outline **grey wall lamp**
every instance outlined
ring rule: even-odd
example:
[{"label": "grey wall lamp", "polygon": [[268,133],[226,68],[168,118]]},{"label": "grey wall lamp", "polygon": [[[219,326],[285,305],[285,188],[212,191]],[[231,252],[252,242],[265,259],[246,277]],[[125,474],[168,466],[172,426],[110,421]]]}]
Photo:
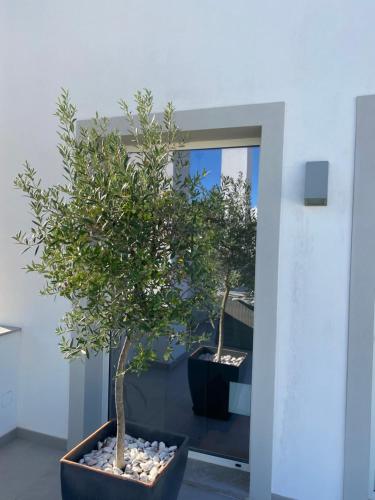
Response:
[{"label": "grey wall lamp", "polygon": [[305,182],[304,205],[307,206],[327,206],[328,188],[328,181],[329,161],[312,161],[310,162],[306,162],[305,169]]}]

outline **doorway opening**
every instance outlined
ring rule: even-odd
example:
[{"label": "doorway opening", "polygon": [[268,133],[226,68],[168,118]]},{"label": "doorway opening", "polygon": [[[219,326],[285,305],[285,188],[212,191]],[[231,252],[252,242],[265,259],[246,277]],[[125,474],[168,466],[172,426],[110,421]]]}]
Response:
[{"label": "doorway opening", "polygon": [[[189,140],[185,145],[185,149],[210,149],[259,146],[261,136],[261,149],[257,201],[258,218],[257,222],[256,277],[256,314],[254,321],[253,354],[251,376],[251,408],[249,465],[251,478],[250,487],[250,498],[271,499],[274,412],[278,285],[279,240],[285,105],[281,102],[180,111],[176,113],[176,120],[179,127],[189,135]],[[72,390],[71,405],[72,409],[69,419],[69,436],[73,435],[75,429],[83,429],[83,436],[86,432],[87,409],[82,397],[77,398]],[[128,133],[129,125],[124,117],[114,117],[109,120],[110,129],[116,129],[123,135],[125,143],[129,138]],[[83,394],[88,392],[85,369],[79,372],[78,377],[72,363],[71,374],[71,385],[82,387]],[[111,380],[111,376],[103,377],[102,372],[97,374],[97,389],[100,393],[104,386]],[[96,126],[94,120],[82,120],[78,125],[87,128]],[[209,460],[227,460],[210,453]],[[246,435],[242,435],[242,440],[249,445]],[[111,409],[111,388],[109,394],[109,406]],[[155,383],[155,399],[158,391]],[[138,397],[142,399],[142,395],[138,392]],[[162,119],[162,115],[155,118]]]},{"label": "doorway opening", "polygon": [[[191,456],[210,462],[249,471],[249,455],[252,369],[254,322],[254,296],[248,297],[241,290],[232,289],[227,300],[224,319],[224,353],[229,352],[234,356],[244,356],[240,376],[234,375],[223,384],[222,390],[229,394],[222,394],[225,407],[221,413],[207,415],[199,413],[194,406],[194,399],[192,395],[190,357],[199,346],[196,342],[188,350],[182,346],[175,347],[171,360],[167,361],[163,359],[164,346],[160,344],[160,355],[157,360],[151,364],[148,370],[140,375],[128,374],[125,395],[125,408],[128,419],[149,426],[187,435],[189,436]],[[232,146],[227,142],[225,147],[220,147],[220,143],[205,149],[201,141],[196,149],[193,143],[189,143],[189,149],[185,148],[183,152],[184,161],[189,167],[191,175],[206,173],[203,179],[203,185],[208,190],[221,183],[221,175],[230,176],[236,179],[240,173],[251,187],[251,208],[256,218],[257,208],[260,150],[260,139],[252,138],[253,145]],[[218,342],[218,324],[212,327],[203,313],[199,331],[209,332],[209,338],[204,344],[216,351]],[[109,410],[110,417],[115,417],[114,386],[113,382],[116,365],[116,351],[111,354],[110,371],[110,387]]]}]

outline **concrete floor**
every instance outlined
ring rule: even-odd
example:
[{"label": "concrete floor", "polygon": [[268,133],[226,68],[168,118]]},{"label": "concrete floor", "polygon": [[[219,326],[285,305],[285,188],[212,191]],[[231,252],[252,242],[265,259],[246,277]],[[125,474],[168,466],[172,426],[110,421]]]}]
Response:
[{"label": "concrete floor", "polygon": [[[0,500],[60,500],[59,460],[63,452],[55,448],[43,446],[27,440],[18,438],[0,447]],[[179,496],[179,500],[243,500],[248,499],[249,475],[244,472],[192,460],[189,460],[181,490]]]}]

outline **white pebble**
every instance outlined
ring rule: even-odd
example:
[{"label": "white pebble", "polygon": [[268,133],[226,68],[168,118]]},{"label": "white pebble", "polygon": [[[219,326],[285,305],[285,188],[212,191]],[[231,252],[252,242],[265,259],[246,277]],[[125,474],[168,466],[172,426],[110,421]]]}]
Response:
[{"label": "white pebble", "polygon": [[140,465],[143,470],[143,471],[148,472],[152,469],[154,465],[152,461],[148,461],[150,462],[141,463],[141,465]]},{"label": "white pebble", "polygon": [[86,464],[90,466],[93,466],[97,464],[97,460],[88,458],[86,459],[85,460]]},{"label": "white pebble", "polygon": [[[246,357],[242,356],[222,355],[220,361],[222,364],[233,365],[239,367]],[[204,353],[199,356],[199,359],[214,362],[218,362],[218,359],[217,354],[208,353]]]},{"label": "white pebble", "polygon": [[125,446],[124,454],[125,466],[125,471],[122,470],[115,466],[115,453],[116,437],[109,437],[103,441],[98,441],[96,449],[84,455],[79,461],[81,464],[85,464],[96,469],[117,475],[122,475],[127,478],[133,478],[148,483],[155,480],[158,475],[174,457],[177,446],[173,445],[168,447],[164,442],[153,441],[152,443],[142,438],[136,439],[129,435],[125,435]]},{"label": "white pebble", "polygon": [[156,478],[157,474],[158,474],[159,468],[156,466],[155,466],[150,470],[149,475],[149,477],[152,479]]}]

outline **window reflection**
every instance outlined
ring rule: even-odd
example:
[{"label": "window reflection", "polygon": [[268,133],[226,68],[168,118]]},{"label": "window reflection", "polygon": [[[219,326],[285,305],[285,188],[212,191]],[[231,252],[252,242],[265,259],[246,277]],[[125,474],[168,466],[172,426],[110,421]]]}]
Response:
[{"label": "window reflection", "polygon": [[[237,290],[231,290],[225,311],[224,324],[224,350],[235,354],[244,353],[246,358],[238,376],[229,376],[223,384],[213,382],[213,390],[229,391],[222,398],[226,405],[226,412],[207,416],[193,409],[192,385],[189,381],[189,358],[198,346],[194,346],[189,352],[180,346],[176,347],[173,358],[166,363],[161,355],[148,371],[139,376],[131,374],[127,375],[128,379],[125,397],[127,418],[154,427],[185,434],[190,437],[190,446],[192,450],[245,462],[249,461],[250,402],[253,342],[254,306],[253,301],[244,297]],[[236,177],[240,171],[251,184],[251,201],[255,211],[257,206],[260,148],[256,147],[195,150],[183,153],[188,161],[191,174],[206,172],[204,183],[207,190],[220,183],[221,174]],[[202,331],[211,328],[211,337],[205,345],[215,351],[218,339],[217,326],[209,328],[203,313],[201,324]],[[110,392],[110,417],[115,414],[112,382]],[[111,375],[113,376],[116,355],[115,351],[111,356]],[[200,395],[204,398],[210,398],[207,394]],[[160,345],[161,354],[164,348]]]}]

